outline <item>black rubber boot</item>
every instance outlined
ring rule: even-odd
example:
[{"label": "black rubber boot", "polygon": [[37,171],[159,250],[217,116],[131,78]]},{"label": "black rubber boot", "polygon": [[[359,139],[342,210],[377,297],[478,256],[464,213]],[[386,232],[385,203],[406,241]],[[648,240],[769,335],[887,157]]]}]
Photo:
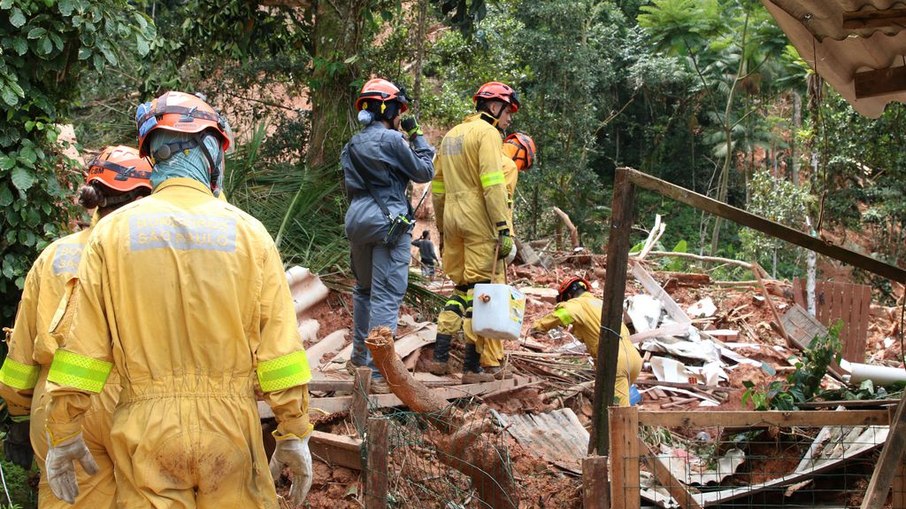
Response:
[{"label": "black rubber boot", "polygon": [[[441,363],[447,363],[449,360],[449,354],[452,341],[452,336],[448,334],[444,334],[438,333],[436,336],[436,340],[434,350],[434,361]],[[472,344],[474,350],[474,343],[473,345]]]}]

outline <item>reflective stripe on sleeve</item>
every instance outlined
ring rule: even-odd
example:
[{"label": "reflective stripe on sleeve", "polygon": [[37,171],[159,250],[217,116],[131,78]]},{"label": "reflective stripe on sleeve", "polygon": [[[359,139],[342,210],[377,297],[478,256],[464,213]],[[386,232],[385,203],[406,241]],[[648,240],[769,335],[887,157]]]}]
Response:
[{"label": "reflective stripe on sleeve", "polygon": [[307,358],[304,351],[298,351],[259,363],[257,373],[261,390],[265,392],[272,392],[306,384],[311,380],[311,373]]},{"label": "reflective stripe on sleeve", "polygon": [[112,363],[67,351],[59,348],[55,354],[48,375],[48,380],[57,384],[95,393],[101,392],[113,367]]},{"label": "reflective stripe on sleeve", "polygon": [[437,180],[433,180],[431,185],[432,193],[441,194],[445,194],[445,185],[443,181]]},{"label": "reflective stripe on sleeve", "polygon": [[567,326],[571,324],[574,320],[570,313],[566,309],[562,308],[558,308],[554,310],[553,314],[559,318],[563,326]]},{"label": "reflective stripe on sleeve", "polygon": [[0,382],[14,389],[21,390],[29,390],[34,388],[38,380],[40,369],[40,365],[30,365],[18,362],[8,357],[7,356],[0,370]]},{"label": "reflective stripe on sleeve", "polygon": [[483,188],[487,188],[496,185],[502,185],[505,183],[505,179],[503,171],[496,171],[483,174],[480,177],[481,183]]}]

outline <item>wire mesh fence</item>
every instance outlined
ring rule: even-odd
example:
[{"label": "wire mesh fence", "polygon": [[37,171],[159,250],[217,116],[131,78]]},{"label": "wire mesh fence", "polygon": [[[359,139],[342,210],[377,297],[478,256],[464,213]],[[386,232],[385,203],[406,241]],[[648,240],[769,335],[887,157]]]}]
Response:
[{"label": "wire mesh fence", "polygon": [[[611,465],[616,470],[612,491],[615,507],[636,508],[643,502],[666,508],[682,507],[686,508],[709,507],[729,508],[858,507],[864,497],[880,451],[889,433],[887,411],[880,410],[832,412],[708,412],[690,413],[638,412],[636,421],[615,419]],[[897,473],[888,507],[901,508],[906,497],[902,467]]]},{"label": "wire mesh fence", "polygon": [[[536,463],[527,469],[525,461],[519,466],[511,453],[516,448],[518,457],[525,454],[492,414],[472,414],[459,428],[449,427],[443,432],[444,424],[452,426],[460,424],[453,421],[437,423],[438,416],[431,416],[405,411],[396,411],[379,417],[389,421],[386,437],[366,437],[364,444],[365,507],[413,508],[478,509],[497,507],[527,508],[538,507],[580,507],[581,479],[538,467]],[[386,463],[371,459],[376,440],[386,442]],[[575,503],[550,502],[561,491],[573,490]],[[381,490],[381,475],[385,475],[386,491],[378,501],[373,498],[375,488]],[[545,479],[554,475],[559,483],[551,483]],[[369,486],[371,478],[379,479]],[[383,472],[373,471],[383,467]]]}]

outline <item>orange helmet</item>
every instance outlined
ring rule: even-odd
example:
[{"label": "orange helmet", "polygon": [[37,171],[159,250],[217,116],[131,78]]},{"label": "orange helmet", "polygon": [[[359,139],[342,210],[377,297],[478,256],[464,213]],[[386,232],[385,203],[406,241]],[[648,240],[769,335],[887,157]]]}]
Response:
[{"label": "orange helmet", "polygon": [[[382,104],[392,101],[396,101],[400,103],[400,113],[405,113],[408,109],[408,100],[403,90],[392,82],[381,78],[375,78],[370,80],[363,86],[355,103],[355,107],[357,111],[368,109],[368,101],[373,100]],[[386,106],[381,107],[382,113]]]},{"label": "orange helmet", "polygon": [[126,193],[141,188],[145,188],[150,192],[152,188],[150,181],[152,168],[148,160],[140,156],[138,150],[132,147],[124,146],[108,146],[88,164],[86,184],[96,182],[115,191]]},{"label": "orange helmet", "polygon": [[567,300],[567,294],[571,293],[575,290],[574,285],[578,283],[583,289],[587,291],[591,289],[591,285],[586,279],[576,276],[571,276],[563,281],[558,289],[557,303]]},{"label": "orange helmet", "polygon": [[209,129],[216,131],[220,137],[222,150],[226,152],[231,145],[232,139],[226,119],[200,97],[182,92],[167,92],[155,99],[139,105],[136,112],[136,122],[139,133],[139,152],[142,157],[148,157],[150,150],[148,139],[148,135],[158,129],[167,131],[194,134]]},{"label": "orange helmet", "polygon": [[502,101],[510,105],[512,113],[517,112],[520,106],[517,93],[512,87],[500,82],[489,82],[482,85],[473,96],[473,101],[477,104],[479,100],[497,100]]},{"label": "orange helmet", "polygon": [[536,150],[535,144],[532,138],[526,134],[520,132],[516,132],[507,136],[504,141],[504,150],[515,163],[520,171],[527,170],[533,166]]}]

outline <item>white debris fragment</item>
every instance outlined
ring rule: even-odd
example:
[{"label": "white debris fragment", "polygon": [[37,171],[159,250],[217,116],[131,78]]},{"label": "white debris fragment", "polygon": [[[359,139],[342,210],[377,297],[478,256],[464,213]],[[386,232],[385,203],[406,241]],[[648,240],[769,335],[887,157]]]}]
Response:
[{"label": "white debris fragment", "polygon": [[660,301],[646,294],[639,294],[626,299],[628,303],[627,312],[635,328],[636,332],[644,332],[655,329],[659,324],[662,311],[662,306]]},{"label": "white debris fragment", "polygon": [[713,316],[716,312],[717,308],[711,297],[706,297],[698,301],[691,305],[687,308],[687,314],[693,318],[705,318]]}]

